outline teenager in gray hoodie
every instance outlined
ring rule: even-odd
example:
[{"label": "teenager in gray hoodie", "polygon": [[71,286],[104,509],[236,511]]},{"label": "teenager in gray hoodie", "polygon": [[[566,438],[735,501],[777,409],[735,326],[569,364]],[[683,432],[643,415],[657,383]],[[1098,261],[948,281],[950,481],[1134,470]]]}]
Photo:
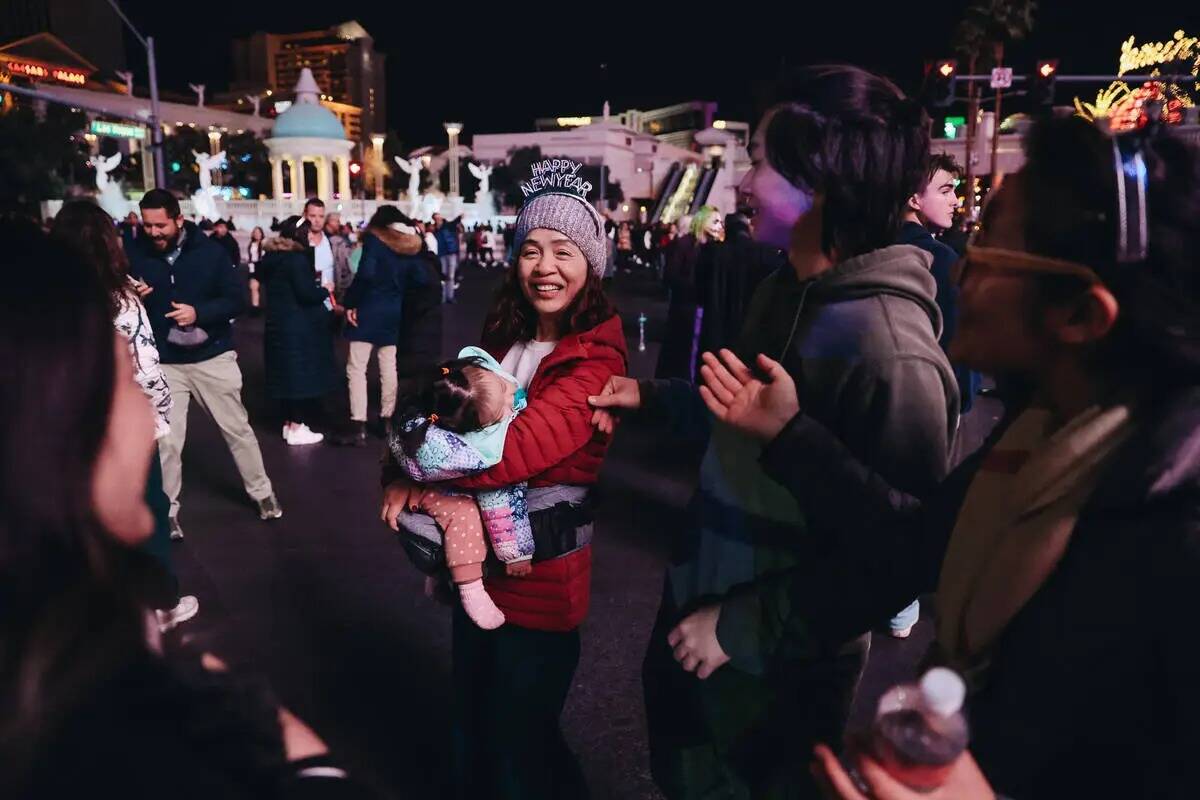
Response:
[{"label": "teenager in gray hoodie", "polygon": [[[919,186],[928,149],[927,118],[888,81],[849,66],[803,69],[758,126],[752,148],[753,167],[739,188],[752,209],[755,240],[788,249],[789,264],[764,280],[754,295],[738,351],[744,354],[770,353],[804,389],[808,412],[821,420],[864,462],[919,496],[943,478],[957,421],[957,385],[937,341],[941,326],[928,254],[913,246],[895,244],[903,201]],[[682,382],[613,380],[595,401],[602,430],[613,424],[604,408],[638,408],[661,423],[709,436],[690,521],[678,538],[643,672],[654,777],[668,798],[795,796],[814,792],[800,754],[815,737],[839,739],[870,643],[864,638],[817,650],[775,642],[784,621],[755,603],[755,594],[734,590],[807,560],[831,545],[831,534],[808,523],[804,509],[760,466],[761,445],[728,427],[712,425],[696,391]],[[848,533],[870,548],[878,531],[856,530]]]}]

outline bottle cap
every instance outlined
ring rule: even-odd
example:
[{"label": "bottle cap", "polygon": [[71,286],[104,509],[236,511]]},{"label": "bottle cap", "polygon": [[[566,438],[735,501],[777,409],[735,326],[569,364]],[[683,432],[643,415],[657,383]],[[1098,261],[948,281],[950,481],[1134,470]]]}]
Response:
[{"label": "bottle cap", "polygon": [[927,671],[920,681],[921,695],[926,707],[942,717],[950,717],[961,710],[965,698],[966,690],[965,683],[958,674],[948,668],[938,667]]}]

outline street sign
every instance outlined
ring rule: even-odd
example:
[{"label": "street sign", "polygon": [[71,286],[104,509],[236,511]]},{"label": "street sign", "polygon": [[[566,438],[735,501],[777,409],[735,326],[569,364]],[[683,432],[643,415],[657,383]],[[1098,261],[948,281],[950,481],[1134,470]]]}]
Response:
[{"label": "street sign", "polygon": [[992,89],[1006,89],[1011,87],[1013,76],[1013,69],[1010,67],[1001,67],[992,69],[990,85]]},{"label": "street sign", "polygon": [[141,126],[97,120],[92,120],[89,127],[89,132],[101,136],[132,139],[143,139],[146,129]]}]

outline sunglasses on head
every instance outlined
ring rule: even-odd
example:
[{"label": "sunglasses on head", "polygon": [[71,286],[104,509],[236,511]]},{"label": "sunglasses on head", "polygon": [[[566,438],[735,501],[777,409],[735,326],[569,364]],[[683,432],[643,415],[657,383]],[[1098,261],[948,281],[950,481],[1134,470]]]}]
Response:
[{"label": "sunglasses on head", "polygon": [[[1116,259],[1118,263],[1137,263],[1147,258],[1148,228],[1146,200],[1148,175],[1142,148],[1146,138],[1142,132],[1113,137],[1112,143],[1114,171],[1117,184],[1118,214],[1118,235]],[[1091,284],[1104,282],[1094,269],[1081,263],[1026,252],[976,245],[981,229],[977,229],[972,235],[965,256],[957,262],[952,272],[952,281],[960,286],[971,267],[975,265],[1001,271],[1067,275],[1079,278]]]}]

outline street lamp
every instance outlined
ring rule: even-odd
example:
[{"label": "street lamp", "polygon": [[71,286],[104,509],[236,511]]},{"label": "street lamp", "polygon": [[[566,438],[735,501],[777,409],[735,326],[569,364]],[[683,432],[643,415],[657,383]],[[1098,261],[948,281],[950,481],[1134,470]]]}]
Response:
[{"label": "street lamp", "polygon": [[383,148],[385,141],[385,136],[382,134],[373,134],[371,138],[374,156],[373,161],[373,174],[375,198],[377,200],[383,199],[384,190],[384,163]]},{"label": "street lamp", "polygon": [[459,122],[445,122],[444,127],[448,135],[449,143],[450,170],[449,181],[449,193],[451,197],[460,197],[458,151],[458,137],[464,126]]},{"label": "street lamp", "polygon": [[108,0],[109,4],[137,39],[146,48],[148,63],[148,74],[151,98],[151,148],[154,165],[155,182],[158,187],[165,187],[165,175],[163,159],[163,146],[155,54],[153,37],[143,37],[132,24],[118,5],[116,0]]}]

